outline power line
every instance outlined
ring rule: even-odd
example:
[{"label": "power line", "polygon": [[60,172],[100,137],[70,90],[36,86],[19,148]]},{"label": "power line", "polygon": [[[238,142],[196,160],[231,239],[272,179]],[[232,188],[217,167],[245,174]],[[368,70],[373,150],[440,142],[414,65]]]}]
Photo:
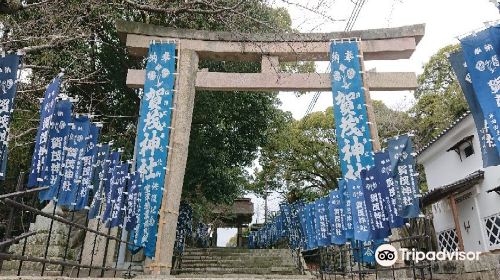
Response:
[{"label": "power line", "polygon": [[[360,12],[366,1],[367,0],[357,0],[349,18],[345,28],[344,31],[346,32],[350,32],[354,26],[359,16]],[[306,115],[310,114],[314,108],[318,100],[321,93],[322,92],[316,92],[313,97],[310,103],[309,104],[305,114]]]}]

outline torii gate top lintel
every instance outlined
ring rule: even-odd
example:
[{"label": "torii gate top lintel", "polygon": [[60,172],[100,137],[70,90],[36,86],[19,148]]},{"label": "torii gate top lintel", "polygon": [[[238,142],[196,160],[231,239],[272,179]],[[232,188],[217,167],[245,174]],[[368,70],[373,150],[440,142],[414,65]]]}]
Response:
[{"label": "torii gate top lintel", "polygon": [[308,33],[298,33],[294,32],[277,34],[275,33],[244,33],[220,31],[211,31],[191,29],[180,29],[135,22],[123,21],[117,21],[117,29],[121,36],[121,40],[125,39],[127,34],[135,34],[149,36],[153,36],[184,39],[211,41],[242,42],[328,42],[334,39],[347,38],[360,38],[363,40],[376,40],[394,38],[415,37],[417,45],[425,34],[425,24],[420,24],[410,25],[393,28],[387,28],[360,30],[356,30],[348,32]]},{"label": "torii gate top lintel", "polygon": [[260,61],[262,54],[277,56],[281,62],[292,61],[328,61],[329,46],[331,40],[346,38],[361,38],[364,60],[382,60],[405,59],[410,58],[425,32],[425,24],[420,24],[393,28],[375,29],[346,32],[320,33],[271,33],[251,34],[185,29],[177,29],[141,23],[119,21],[116,26],[121,38],[126,44],[132,56],[146,56],[150,41],[172,39],[179,40],[182,44],[181,48],[195,50],[198,54],[200,59],[215,60]]}]

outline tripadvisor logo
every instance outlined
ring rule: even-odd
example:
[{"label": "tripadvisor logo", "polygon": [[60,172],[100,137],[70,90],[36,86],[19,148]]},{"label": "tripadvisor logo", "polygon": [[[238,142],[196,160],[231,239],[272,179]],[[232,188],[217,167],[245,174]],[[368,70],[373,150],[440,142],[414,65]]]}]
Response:
[{"label": "tripadvisor logo", "polygon": [[395,264],[398,258],[398,253],[395,247],[389,244],[383,244],[378,247],[375,253],[375,259],[378,264],[382,266],[391,266]]},{"label": "tripadvisor logo", "polygon": [[383,244],[378,247],[375,253],[375,259],[378,264],[382,266],[391,266],[395,264],[400,256],[403,261],[409,261],[413,260],[417,263],[424,260],[431,261],[457,260],[461,261],[466,260],[479,260],[480,252],[472,252],[454,251],[450,252],[446,251],[441,251],[437,252],[433,251],[426,252],[418,251],[414,249],[401,248],[398,250],[393,246],[389,244]]}]

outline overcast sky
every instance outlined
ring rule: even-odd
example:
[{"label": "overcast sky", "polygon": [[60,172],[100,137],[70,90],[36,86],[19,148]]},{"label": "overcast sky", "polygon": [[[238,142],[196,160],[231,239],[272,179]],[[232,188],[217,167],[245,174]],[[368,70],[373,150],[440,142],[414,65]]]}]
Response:
[{"label": "overcast sky", "polygon": [[[364,5],[352,30],[396,27],[422,23],[426,23],[426,33],[412,57],[408,60],[391,61],[385,62],[377,61],[365,63],[368,70],[374,68],[379,72],[388,71],[413,71],[418,74],[422,72],[423,66],[433,54],[446,45],[459,43],[457,37],[468,33],[476,29],[483,27],[485,23],[500,19],[499,12],[489,0],[367,0]],[[346,21],[332,21],[332,19],[348,19],[354,6],[351,0],[273,0],[268,2],[275,6],[286,7],[291,15],[293,27],[301,32],[323,32],[344,31]],[[291,112],[296,119],[303,118],[314,92],[297,97],[291,92],[282,92],[279,96],[282,103],[281,109]],[[382,100],[385,104],[394,109],[407,109],[413,102],[412,92],[370,92],[373,99]],[[332,99],[331,92],[323,92],[320,97],[313,111],[323,110],[332,105]],[[253,197],[255,212],[254,220],[263,221],[264,205],[263,200]],[[218,246],[224,246],[229,238],[235,234],[234,230],[220,230]],[[281,199],[275,193],[269,200],[270,209],[275,212]],[[317,64],[317,72],[326,72],[328,67],[324,64]],[[310,9],[317,11],[317,13],[307,11]]]}]

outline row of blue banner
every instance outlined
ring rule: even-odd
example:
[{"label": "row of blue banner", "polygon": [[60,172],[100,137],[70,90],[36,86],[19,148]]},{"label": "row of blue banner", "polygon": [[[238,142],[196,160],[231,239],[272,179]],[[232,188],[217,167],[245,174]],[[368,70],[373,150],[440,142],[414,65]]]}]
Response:
[{"label": "row of blue banner", "polygon": [[[249,244],[250,248],[265,248],[270,247],[285,238],[291,247],[306,250],[333,245],[341,245],[353,241],[369,242],[386,239],[391,233],[391,229],[403,226],[408,218],[416,217],[420,214],[418,198],[405,184],[416,180],[410,138],[405,135],[389,140],[389,151],[375,153],[373,167],[367,170],[363,168],[360,180],[339,180],[337,189],[330,192],[328,196],[320,198],[310,203],[298,202],[291,204],[282,204],[277,216],[273,220],[258,231],[250,234]],[[399,151],[391,156],[390,150]],[[412,197],[411,202],[407,197]]]},{"label": "row of blue banner", "polygon": [[89,116],[73,114],[73,105],[67,96],[59,94],[61,83],[61,76],[54,79],[48,86],[42,102],[40,116],[40,123],[37,133],[28,187],[49,187],[38,194],[41,201],[53,200],[60,206],[64,206],[74,210],[89,209],[88,215],[90,219],[98,217],[108,227],[124,226],[128,228],[134,228],[137,220],[137,208],[135,204],[140,198],[137,172],[130,174],[130,165],[120,161],[120,152],[110,151],[110,144],[99,144],[101,129],[101,124],[91,122]]},{"label": "row of blue banner", "polygon": [[451,65],[456,75],[468,104],[477,129],[483,162],[483,167],[496,166],[500,164],[500,56],[500,25],[496,25],[472,34],[461,39],[461,44],[462,50],[454,53],[450,54],[449,59]]},{"label": "row of blue banner", "polygon": [[[89,219],[98,218],[109,227],[123,226],[131,232],[130,239],[135,245],[131,249],[136,250],[144,247],[146,256],[154,257],[156,247],[156,233],[158,229],[158,216],[162,198],[167,165],[174,84],[175,60],[175,44],[162,44],[151,44],[146,69],[146,81],[140,107],[135,155],[135,163],[122,162],[120,151],[112,151],[110,143],[98,143],[101,131],[100,125],[91,122],[89,116],[74,114],[71,102],[65,95],[60,95],[62,74],[55,78],[47,87],[40,107],[40,123],[36,136],[31,168],[28,180],[28,187],[50,187],[39,194],[40,200],[55,200],[57,204],[75,210],[88,209]],[[20,58],[15,55],[0,59],[0,78],[4,95],[0,97],[0,104],[6,104],[0,111],[4,128],[0,127],[0,159],[5,167],[6,153],[6,136],[15,90],[15,79]],[[0,172],[0,178],[5,173],[3,168]]]}]

